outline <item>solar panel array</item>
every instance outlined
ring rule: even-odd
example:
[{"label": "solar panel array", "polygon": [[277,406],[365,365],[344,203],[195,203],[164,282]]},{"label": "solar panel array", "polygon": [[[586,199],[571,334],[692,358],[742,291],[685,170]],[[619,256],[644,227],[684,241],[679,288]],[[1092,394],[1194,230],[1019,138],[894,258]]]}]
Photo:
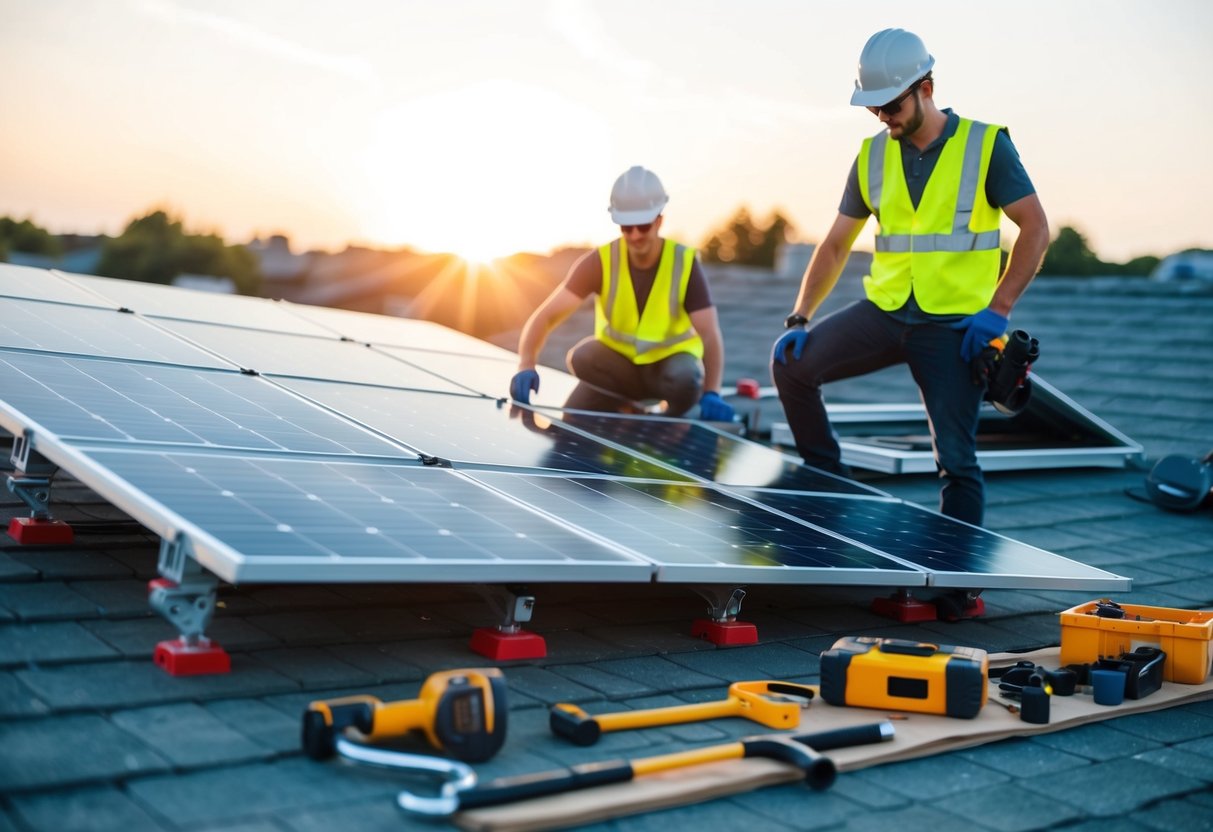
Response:
[{"label": "solar panel array", "polygon": [[187,538],[191,555],[225,581],[668,582],[731,584],[775,583],[979,587],[1046,587],[1112,592],[1129,587],[1124,579],[903,502],[875,489],[812,469],[777,451],[695,421],[564,412],[557,407],[577,381],[549,370],[536,407],[519,407],[502,398],[517,359],[508,351],[431,323],[0,265],[0,425],[166,539]]}]

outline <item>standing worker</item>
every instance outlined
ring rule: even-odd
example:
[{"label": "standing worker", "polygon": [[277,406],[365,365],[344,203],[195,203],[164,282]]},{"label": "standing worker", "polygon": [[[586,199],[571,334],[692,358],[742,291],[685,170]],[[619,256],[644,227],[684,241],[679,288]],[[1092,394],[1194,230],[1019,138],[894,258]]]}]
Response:
[{"label": "standing worker", "polygon": [[[861,54],[852,105],[865,106],[887,129],[864,141],[851,169],[838,214],[824,241],[818,246],[805,273],[795,305],[773,350],[772,374],[799,452],[808,464],[836,473],[847,473],[821,395],[821,385],[905,362],[918,386],[928,417],[936,463],[942,483],[940,512],[980,526],[984,510],[984,484],[976,453],[976,434],[985,385],[970,369],[990,340],[1005,334],[1012,308],[1039,269],[1049,240],[1048,220],[1005,127],[976,122],[935,106],[932,70],[934,60],[919,37],[902,29],[886,29],[870,37]],[[879,223],[870,275],[864,278],[866,298],[809,325],[816,311],[835,286],[854,242],[871,214]],[[1020,228],[1005,270],[1000,274],[999,225],[1003,212]]]},{"label": "standing worker", "polygon": [[661,237],[662,213],[669,199],[657,175],[637,165],[620,175],[612,188],[609,209],[612,221],[620,226],[621,237],[578,259],[563,282],[529,318],[520,336],[518,371],[510,382],[511,398],[528,404],[531,391],[539,391],[538,356],[551,331],[575,311],[589,294],[596,293],[595,333],[575,345],[566,358],[569,370],[580,382],[564,404],[565,408],[598,411],[627,411],[633,403],[650,398],[665,401],[664,414],[680,417],[698,402],[700,419],[732,422],[734,409],[720,397],[724,358],[723,340],[705,276],[693,249]]}]

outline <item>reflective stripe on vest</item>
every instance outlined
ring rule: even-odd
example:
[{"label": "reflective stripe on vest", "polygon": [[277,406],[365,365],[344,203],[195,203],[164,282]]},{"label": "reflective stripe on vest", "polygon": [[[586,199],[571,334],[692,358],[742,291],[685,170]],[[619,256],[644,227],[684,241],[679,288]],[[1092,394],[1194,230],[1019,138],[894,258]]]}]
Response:
[{"label": "reflective stripe on vest", "polygon": [[[886,130],[864,143],[860,188],[881,227],[876,237],[872,274],[865,281],[869,299],[885,310],[897,309],[909,297],[911,286],[923,310],[940,314],[973,313],[989,302],[997,281],[1000,252],[999,209],[987,202],[984,191],[985,174],[999,127],[961,119],[955,134],[947,140],[916,209],[911,202],[904,175],[900,144],[890,139]],[[905,233],[924,225],[928,230]],[[897,181],[886,181],[886,176],[897,176]],[[963,140],[962,148],[951,144]]]},{"label": "reflective stripe on vest", "polygon": [[[694,330],[683,304],[694,255],[693,249],[669,240],[665,241],[652,288],[644,310],[637,309],[635,319],[631,318],[631,309],[621,308],[620,303],[635,305],[635,291],[626,262],[626,247],[620,238],[598,249],[603,262],[606,287],[605,297],[600,294],[596,317],[596,337],[637,364],[653,363],[677,352],[688,352],[702,358],[703,342]],[[663,310],[655,294],[666,280],[668,284]],[[641,337],[641,332],[647,330],[647,335],[659,330],[663,336],[659,339]],[[624,326],[635,323],[635,331]]]}]

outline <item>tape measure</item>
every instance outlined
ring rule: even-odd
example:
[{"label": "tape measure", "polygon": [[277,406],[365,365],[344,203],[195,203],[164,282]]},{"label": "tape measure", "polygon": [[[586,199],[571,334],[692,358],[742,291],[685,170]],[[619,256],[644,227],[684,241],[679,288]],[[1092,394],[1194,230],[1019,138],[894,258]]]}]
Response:
[{"label": "tape measure", "polygon": [[829,704],[910,711],[966,718],[975,718],[987,699],[988,654],[982,649],[872,637],[843,637],[821,655],[821,698]]}]

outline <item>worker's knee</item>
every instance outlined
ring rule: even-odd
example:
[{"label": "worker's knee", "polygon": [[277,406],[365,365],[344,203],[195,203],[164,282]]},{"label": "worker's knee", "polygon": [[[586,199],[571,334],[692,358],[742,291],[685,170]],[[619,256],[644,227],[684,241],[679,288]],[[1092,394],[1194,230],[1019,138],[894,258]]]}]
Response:
[{"label": "worker's knee", "polygon": [[701,364],[689,355],[685,357],[673,357],[662,362],[658,368],[655,380],[655,392],[668,403],[668,412],[673,415],[679,415],[686,412],[697,403],[701,395],[703,382],[703,369]]}]

